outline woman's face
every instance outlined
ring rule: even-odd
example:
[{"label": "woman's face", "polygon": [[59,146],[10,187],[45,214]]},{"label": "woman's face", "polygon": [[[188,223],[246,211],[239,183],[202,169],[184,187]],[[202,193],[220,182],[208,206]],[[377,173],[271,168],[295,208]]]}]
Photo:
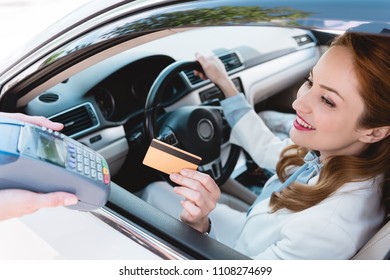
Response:
[{"label": "woman's face", "polygon": [[358,92],[359,84],[353,68],[352,55],[346,47],[334,46],[329,49],[320,59],[309,76],[308,81],[302,85],[297,94],[297,98],[293,103],[293,107],[298,115],[290,132],[290,136],[294,143],[311,149],[320,151],[322,159],[335,155],[352,155],[360,153],[366,144],[359,140],[365,131],[359,129],[357,123],[364,110],[364,104]]}]

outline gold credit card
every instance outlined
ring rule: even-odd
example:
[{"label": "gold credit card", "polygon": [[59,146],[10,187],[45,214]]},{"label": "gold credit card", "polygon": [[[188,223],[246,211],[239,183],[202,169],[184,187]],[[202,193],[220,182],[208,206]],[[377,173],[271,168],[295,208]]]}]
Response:
[{"label": "gold credit card", "polygon": [[167,174],[175,173],[179,173],[181,169],[192,169],[196,170],[198,166],[201,161],[201,157],[195,155],[183,150],[163,142],[156,139],[153,139],[148,149],[143,161],[143,164],[158,170]]}]

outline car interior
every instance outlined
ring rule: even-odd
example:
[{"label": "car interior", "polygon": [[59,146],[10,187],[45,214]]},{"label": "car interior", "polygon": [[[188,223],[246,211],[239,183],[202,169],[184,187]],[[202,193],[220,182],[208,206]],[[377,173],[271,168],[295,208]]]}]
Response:
[{"label": "car interior", "polygon": [[[195,54],[214,55],[220,58],[239,92],[243,93],[260,117],[268,112],[293,113],[291,104],[298,89],[335,34],[319,31],[269,26],[209,26],[211,27],[174,28],[136,36],[105,46],[68,67],[62,68],[42,83],[36,83],[16,100],[16,111],[31,115],[42,115],[64,124],[63,133],[77,140],[102,154],[108,163],[113,184],[109,201],[105,207],[120,218],[140,226],[154,235],[176,245],[191,258],[212,259],[246,259],[247,257],[196,231],[149,205],[140,198],[144,188],[154,181],[169,181],[166,175],[142,163],[151,139],[155,138],[182,149],[201,156],[203,160],[200,165],[201,170],[209,174],[219,183],[222,193],[221,202],[245,212],[256,197],[264,183],[270,176],[269,172],[256,165],[247,152],[229,143],[230,129],[220,108],[220,101],[225,98],[220,89],[208,80],[202,80],[193,73],[200,68],[195,61]],[[389,228],[388,222],[365,247],[356,255],[354,259],[388,258]],[[213,141],[198,142],[189,131],[193,130],[193,115],[199,120],[205,118],[212,122],[215,129]],[[69,45],[69,49],[77,48],[76,43]]]},{"label": "car interior", "polygon": [[[191,30],[177,30],[157,40],[151,40],[106,58],[90,66],[41,92],[35,89],[28,96],[37,96],[26,103],[26,96],[19,101],[23,112],[30,115],[42,114],[54,121],[62,122],[65,126],[63,133],[100,152],[108,161],[114,182],[134,193],[142,189],[153,180],[160,180],[159,174],[142,164],[142,160],[148,146],[147,138],[144,134],[144,110],[150,88],[164,68],[176,62],[194,62],[196,52],[207,55],[214,54],[222,60],[239,92],[242,92],[258,112],[266,109],[291,113],[291,103],[298,88],[318,58],[321,51],[318,47],[314,36],[308,31],[296,29],[253,27],[205,27]],[[204,81],[194,75],[193,69],[184,69],[168,81],[158,105],[161,109],[156,113],[159,117],[169,114],[184,106],[217,107],[224,96],[218,88],[208,81]],[[160,138],[192,152],[193,144],[183,139],[177,139],[175,133],[163,132]],[[228,154],[229,129],[225,121],[222,125],[222,147],[223,155]],[[234,173],[246,171],[246,159],[242,158]],[[123,44],[133,44],[132,40]],[[142,173],[146,176],[135,176]],[[209,38],[219,38],[214,41]]]}]

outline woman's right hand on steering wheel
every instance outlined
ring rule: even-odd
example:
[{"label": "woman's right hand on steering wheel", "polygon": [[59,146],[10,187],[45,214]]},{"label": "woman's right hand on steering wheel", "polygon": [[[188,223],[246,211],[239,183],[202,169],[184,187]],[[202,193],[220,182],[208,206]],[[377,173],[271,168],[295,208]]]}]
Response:
[{"label": "woman's right hand on steering wheel", "polygon": [[182,201],[183,210],[179,218],[185,223],[197,230],[203,233],[209,231],[210,224],[208,218],[209,213],[215,208],[221,194],[218,186],[215,182],[209,175],[194,170],[184,169],[178,174],[175,173],[170,175],[170,180],[179,185],[173,189],[175,193],[184,197],[186,199]]},{"label": "woman's right hand on steering wheel", "polygon": [[204,56],[196,52],[196,59],[201,65],[203,69],[204,73],[198,72],[200,71],[195,71],[195,75],[196,75],[203,79],[209,79],[216,85],[220,88],[226,97],[233,96],[237,94],[237,90],[235,86],[229,77],[227,73],[224,65],[218,57],[214,56]]}]

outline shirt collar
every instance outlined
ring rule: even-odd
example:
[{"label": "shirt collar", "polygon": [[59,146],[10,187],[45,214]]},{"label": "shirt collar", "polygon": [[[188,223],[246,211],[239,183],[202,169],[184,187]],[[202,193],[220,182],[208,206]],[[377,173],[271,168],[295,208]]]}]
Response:
[{"label": "shirt collar", "polygon": [[308,165],[308,168],[314,168],[318,174],[323,165],[320,160],[320,158],[317,154],[317,153],[313,151],[310,151],[305,155],[304,159],[305,163],[309,164]]}]

